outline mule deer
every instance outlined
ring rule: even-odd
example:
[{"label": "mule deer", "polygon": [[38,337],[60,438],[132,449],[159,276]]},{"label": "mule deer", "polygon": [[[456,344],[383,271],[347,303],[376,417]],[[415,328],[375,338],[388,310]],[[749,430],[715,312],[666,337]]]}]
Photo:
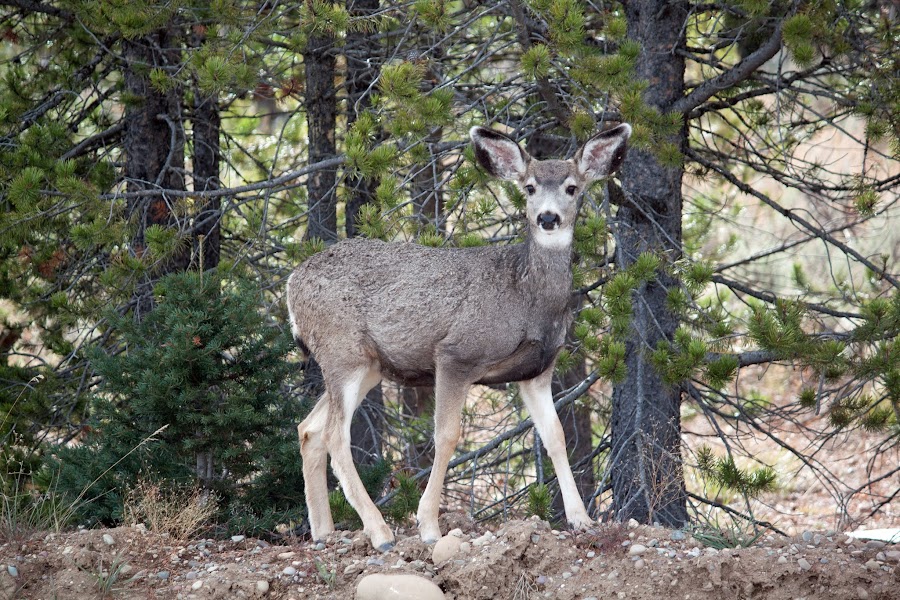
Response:
[{"label": "mule deer", "polygon": [[358,239],[341,242],[309,258],[288,279],[287,296],[292,332],[303,352],[311,351],[322,368],[326,392],[298,428],[309,519],[314,540],[333,532],[326,480],[327,454],[348,501],[360,516],[372,546],[384,552],[393,546],[394,536],[366,492],[353,463],[349,437],[351,417],[368,391],[385,377],[407,385],[435,385],[435,452],[433,468],[416,515],[422,540],[432,544],[441,536],[437,517],[446,471],[460,434],[462,410],[470,385],[519,382],[519,391],[550,456],[559,481],[567,519],[573,527],[584,528],[592,523],[578,492],[567,458],[564,434],[552,400],[551,381],[554,365],[572,319],[570,307],[572,244],[579,195],[589,182],[608,176],[623,160],[631,126],[623,124],[592,137],[571,160],[533,160],[514,140],[492,130],[475,126],[470,132],[477,162],[493,176],[516,183],[527,196],[527,235],[524,243],[499,247],[435,248]]}]

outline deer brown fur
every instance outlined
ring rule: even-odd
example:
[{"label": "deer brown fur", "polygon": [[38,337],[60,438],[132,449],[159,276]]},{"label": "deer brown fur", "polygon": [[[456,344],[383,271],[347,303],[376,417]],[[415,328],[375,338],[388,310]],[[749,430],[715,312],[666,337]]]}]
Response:
[{"label": "deer brown fur", "polygon": [[446,469],[460,435],[461,411],[471,384],[519,382],[519,391],[552,460],[563,497],[567,519],[576,528],[591,524],[569,466],[562,428],[553,406],[550,384],[555,361],[570,323],[572,241],[579,194],[591,181],[608,176],[622,161],[631,128],[625,123],[591,138],[571,160],[534,160],[513,140],[490,129],[476,127],[470,131],[478,163],[494,176],[515,182],[526,195],[528,229],[525,243],[499,247],[435,248],[358,239],[341,242],[311,257],[293,272],[288,282],[287,299],[293,333],[300,346],[312,352],[322,369],[326,392],[299,428],[309,520],[314,540],[333,532],[326,482],[327,455],[350,504],[357,509],[373,547],[387,551],[395,538],[362,485],[351,456],[349,434],[351,416],[367,392],[384,377],[408,385],[435,385],[435,460],[417,515],[421,537],[429,543],[439,539],[438,512]]}]

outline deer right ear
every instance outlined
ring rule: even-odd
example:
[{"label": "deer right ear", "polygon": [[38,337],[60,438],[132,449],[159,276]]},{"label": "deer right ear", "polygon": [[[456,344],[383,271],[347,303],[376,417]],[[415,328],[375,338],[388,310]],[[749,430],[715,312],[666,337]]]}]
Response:
[{"label": "deer right ear", "polygon": [[476,162],[495,177],[506,180],[515,180],[524,175],[530,158],[526,152],[514,141],[506,136],[493,130],[482,127],[474,127],[469,131],[474,146]]}]

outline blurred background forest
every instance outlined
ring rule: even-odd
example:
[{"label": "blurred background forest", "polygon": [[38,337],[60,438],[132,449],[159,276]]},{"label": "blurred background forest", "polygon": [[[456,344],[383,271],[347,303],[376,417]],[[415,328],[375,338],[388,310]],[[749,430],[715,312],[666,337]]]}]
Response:
[{"label": "blurred background forest", "polygon": [[[224,530],[259,532],[302,523],[304,507],[295,427],[321,390],[316,365],[302,365],[291,349],[283,300],[285,278],[304,258],[343,238],[358,236],[439,246],[506,244],[521,240],[524,197],[474,166],[466,133],[472,125],[489,125],[514,137],[536,158],[567,157],[590,135],[623,120],[634,126],[629,155],[617,176],[585,192],[576,236],[575,323],[558,366],[555,390],[579,487],[595,517],[750,533],[760,525],[789,529],[808,512],[807,493],[827,499],[812,511],[824,528],[851,528],[863,522],[896,522],[900,492],[900,203],[900,81],[900,11],[892,1],[688,0],[432,0],[262,1],[0,0],[0,487],[6,524],[23,514],[85,524],[122,521],[142,485],[216,501],[215,523]],[[529,513],[558,520],[561,509],[552,471],[513,386],[478,389],[464,412],[464,438],[451,467],[445,503],[485,520]],[[369,395],[353,424],[354,453],[370,492],[397,522],[407,518],[429,471],[431,390],[383,384]],[[338,491],[331,496],[336,519],[352,525],[354,516]]]}]

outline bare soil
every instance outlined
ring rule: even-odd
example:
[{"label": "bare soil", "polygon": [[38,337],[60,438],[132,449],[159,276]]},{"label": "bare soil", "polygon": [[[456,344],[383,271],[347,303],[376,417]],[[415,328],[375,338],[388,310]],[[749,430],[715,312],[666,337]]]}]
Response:
[{"label": "bare soil", "polygon": [[794,538],[767,535],[750,548],[723,550],[708,549],[684,532],[651,527],[612,525],[581,533],[561,532],[536,519],[510,521],[493,531],[473,524],[462,514],[452,513],[441,518],[447,528],[456,528],[466,542],[453,558],[438,565],[432,563],[432,550],[410,531],[399,530],[397,547],[383,555],[371,549],[361,532],[337,532],[324,544],[298,542],[275,545],[256,539],[215,540],[203,539],[181,544],[139,526],[46,535],[0,546],[0,599],[229,599],[233,598],[320,599],[351,599],[360,578],[371,573],[413,574],[430,579],[444,591],[447,600],[560,599],[617,598],[639,600],[666,598],[693,600],[725,598],[787,600],[806,599],[900,600],[900,546],[858,540],[830,532],[805,532]]}]

